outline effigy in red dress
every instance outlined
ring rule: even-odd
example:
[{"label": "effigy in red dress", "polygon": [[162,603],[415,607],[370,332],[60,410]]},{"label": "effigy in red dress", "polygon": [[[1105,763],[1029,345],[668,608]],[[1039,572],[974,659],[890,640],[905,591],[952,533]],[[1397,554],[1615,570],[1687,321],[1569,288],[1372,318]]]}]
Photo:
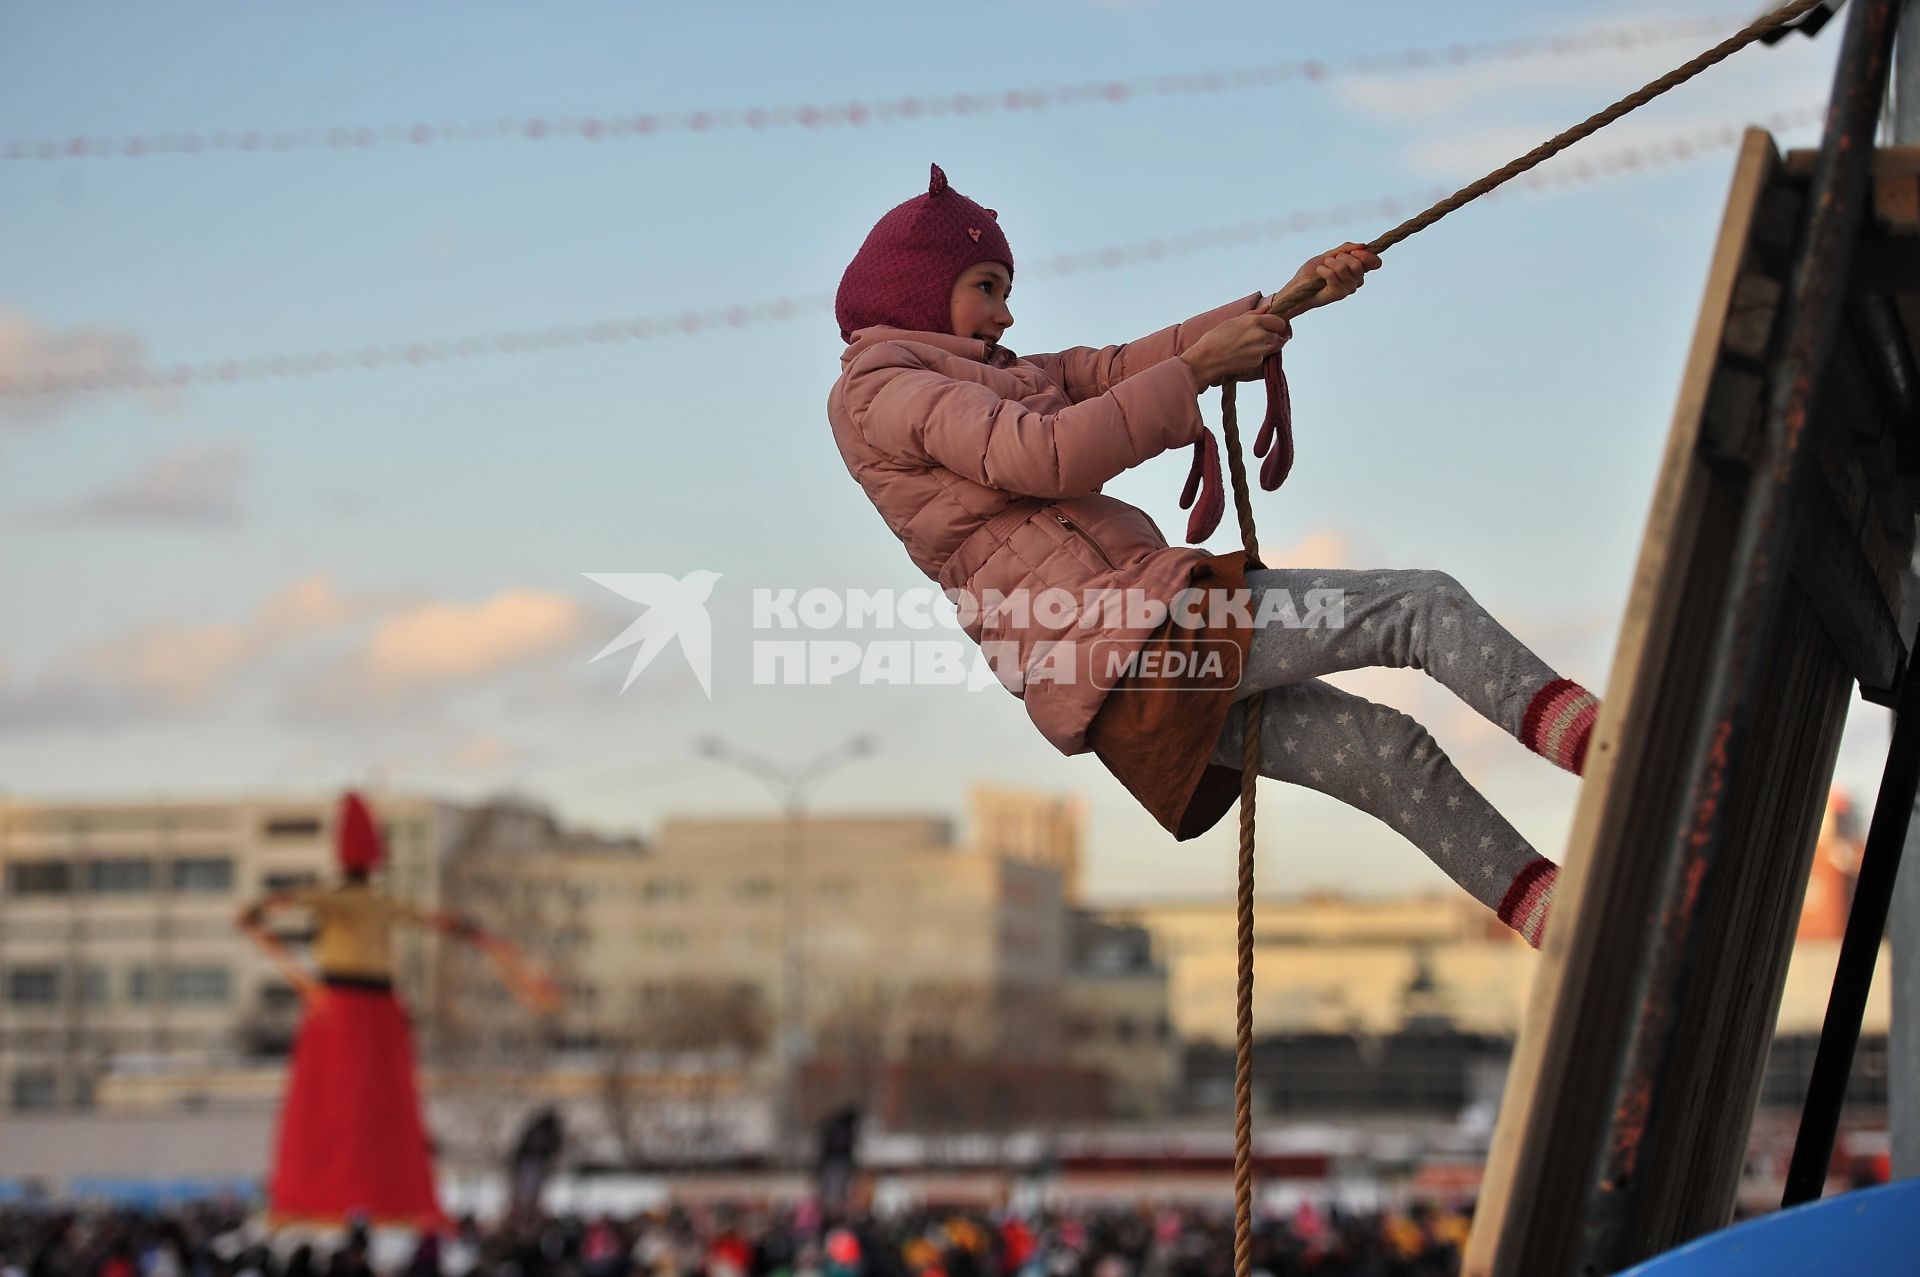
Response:
[{"label": "effigy in red dress", "polygon": [[380,836],[363,802],[349,794],[341,809],[336,842],[346,881],[337,886],[296,893],[287,900],[314,910],[321,987],[310,1000],[295,1042],[268,1192],[274,1222],[339,1223],[358,1216],[374,1223],[434,1228],[446,1223],[434,1185],[431,1146],[422,1120],[410,1024],[391,982],[390,932],[392,925],[416,912],[371,891],[364,879],[381,856]]}]

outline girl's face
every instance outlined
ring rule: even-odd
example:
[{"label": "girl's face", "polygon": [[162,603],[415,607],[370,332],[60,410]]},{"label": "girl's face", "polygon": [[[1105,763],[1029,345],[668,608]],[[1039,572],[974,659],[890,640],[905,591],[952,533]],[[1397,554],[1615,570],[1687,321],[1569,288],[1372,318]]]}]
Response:
[{"label": "girl's face", "polygon": [[960,275],[952,292],[950,313],[951,329],[954,335],[994,342],[1015,322],[1007,305],[1011,289],[1011,274],[1007,266],[1000,262],[984,261],[971,266]]}]

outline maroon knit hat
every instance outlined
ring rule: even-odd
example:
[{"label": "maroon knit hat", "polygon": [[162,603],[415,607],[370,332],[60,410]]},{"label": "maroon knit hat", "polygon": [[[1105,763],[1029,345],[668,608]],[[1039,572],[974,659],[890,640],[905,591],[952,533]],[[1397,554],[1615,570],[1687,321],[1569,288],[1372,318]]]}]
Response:
[{"label": "maroon knit hat", "polygon": [[932,164],[928,191],[893,208],[876,223],[842,277],[836,299],[836,315],[842,339],[850,342],[854,332],[877,324],[913,331],[946,333],[950,325],[952,289],[961,272],[981,261],[998,261],[1013,269],[1013,256],[994,212],[952,190],[942,169]]}]

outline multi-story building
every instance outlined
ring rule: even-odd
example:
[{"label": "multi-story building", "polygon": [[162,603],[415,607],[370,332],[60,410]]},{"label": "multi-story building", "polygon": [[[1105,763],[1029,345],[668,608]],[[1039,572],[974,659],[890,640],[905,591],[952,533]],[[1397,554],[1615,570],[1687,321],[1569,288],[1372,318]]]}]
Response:
[{"label": "multi-story building", "polygon": [[980,852],[1037,863],[1053,869],[1060,875],[1065,901],[1076,905],[1081,902],[1082,842],[1087,806],[1083,798],[1001,786],[977,785],[970,790],[969,799],[973,846]]},{"label": "multi-story building", "polygon": [[[791,1117],[807,1123],[845,1102],[867,1100],[903,1124],[980,1112],[984,1093],[1094,1095],[1081,1075],[1066,1084],[1063,994],[1068,923],[1059,874],[1030,837],[1017,851],[958,838],[952,821],[934,816],[819,815],[773,818],[674,818],[643,849],[558,844],[529,855],[509,852],[465,858],[455,870],[449,892],[483,915],[516,917],[516,933],[546,951],[572,996],[558,1024],[560,1042],[601,1060],[609,1096],[620,1097],[631,1079],[678,1071],[690,1087],[709,1070],[749,1067],[770,1097],[791,1081]],[[608,1116],[623,1129],[642,1120],[624,1108]],[[478,987],[455,999],[460,1006],[484,1005]],[[1001,814],[1016,800],[984,790]]]},{"label": "multi-story building", "polygon": [[[1541,957],[1464,895],[1367,899],[1320,895],[1258,901],[1255,913],[1255,1089],[1257,1101],[1275,1112],[1331,1114],[1456,1111],[1464,1105],[1497,1099],[1508,1053],[1529,1009],[1529,993]],[[1237,950],[1235,905],[1223,900],[1140,902],[1102,910],[1105,919],[1133,921],[1149,932],[1168,969],[1171,1020],[1185,1051],[1181,1075],[1182,1107],[1216,1111],[1231,1106]],[[1831,925],[1803,929],[1787,972],[1762,1104],[1792,1107],[1802,1098],[1839,955],[1839,935]],[[1885,1105],[1885,1040],[1890,1007],[1883,958],[1870,991],[1850,1098],[1866,1110]]]},{"label": "multi-story building", "polygon": [[983,852],[956,839],[951,822],[935,817],[811,815],[785,819],[670,818],[644,850],[569,846],[469,858],[455,872],[453,893],[479,907],[541,909],[537,923],[573,997],[564,1017],[564,1036],[579,1046],[630,1042],[661,1050],[771,1048],[783,1026],[810,1051],[840,1049],[856,1041],[887,1056],[935,1049],[1018,1056],[1045,1054],[1059,1043],[1058,991],[1065,963],[1065,915],[1058,872],[1029,859]]},{"label": "multi-story building", "polygon": [[[802,1060],[831,1061],[842,1091],[884,1063],[899,1087],[901,1061],[942,1062],[944,1086],[972,1085],[969,1061],[1023,1069],[1020,1086],[1056,1085],[1084,1100],[1096,1092],[1062,1071],[1078,1061],[1121,1078],[1127,1056],[1164,1054],[1165,978],[1160,967],[1084,955],[1071,982],[1065,880],[1079,865],[1078,808],[1055,797],[978,788],[968,838],[947,818],[912,815],[668,819],[650,842],[569,832],[541,807],[509,800],[461,807],[414,795],[374,796],[391,848],[376,886],[420,906],[466,912],[514,940],[557,975],[570,996],[555,1021],[542,1025],[515,1005],[484,958],[427,931],[406,931],[396,945],[398,988],[413,1011],[423,1064],[440,1095],[520,1094],[537,1075],[599,1070],[645,1093],[664,1076],[757,1076],[766,1088]],[[193,1103],[268,1105],[300,1010],[290,982],[234,925],[235,914],[263,893],[332,878],[331,794],[221,802],[6,802],[0,817],[0,1103],[27,1109],[103,1103],[127,1109]],[[1165,1082],[1156,1071],[1127,1104],[1148,1109]],[[278,921],[295,942],[308,923],[295,913]]]},{"label": "multi-story building", "polygon": [[1167,970],[1155,952],[1151,935],[1140,925],[1110,921],[1088,911],[1077,910],[1071,915],[1070,962],[1064,994],[1068,1054],[1071,1059],[1107,1077],[1107,1105],[1112,1116],[1133,1119],[1164,1117],[1175,1100],[1180,1081],[1181,1045],[1172,1026]]},{"label": "multi-story building", "polygon": [[[1370,899],[1318,894],[1303,897],[1261,899],[1255,909],[1254,1022],[1265,1032],[1387,1032],[1401,1026],[1407,1015],[1405,991],[1426,970],[1450,1020],[1467,1031],[1512,1034],[1518,1026],[1537,955],[1475,902],[1461,894]],[[1232,1043],[1234,1036],[1238,929],[1232,899],[1148,901],[1111,905],[1101,915],[1145,927],[1166,965],[1175,1035],[1189,1042]]]},{"label": "multi-story building", "polygon": [[[236,913],[262,893],[316,882],[332,876],[331,799],[307,796],[234,802],[0,802],[0,1093],[10,1108],[86,1107],[107,1071],[154,1059],[212,1065],[286,1040],[298,1009],[291,984],[235,927]],[[439,904],[441,868],[465,833],[463,810],[421,795],[381,795],[377,807],[389,834],[390,858],[379,879],[382,889],[427,908]],[[413,931],[396,944],[397,985],[410,1000],[431,999],[439,942],[433,934]]]}]

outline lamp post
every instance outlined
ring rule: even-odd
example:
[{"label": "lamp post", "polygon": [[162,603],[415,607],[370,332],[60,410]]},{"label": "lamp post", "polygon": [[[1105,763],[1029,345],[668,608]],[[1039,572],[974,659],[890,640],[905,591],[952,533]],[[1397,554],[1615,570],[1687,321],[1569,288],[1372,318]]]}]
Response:
[{"label": "lamp post", "polygon": [[712,736],[700,738],[695,747],[702,756],[735,766],[759,779],[780,802],[783,820],[784,870],[780,1031],[777,1038],[778,1098],[774,1137],[776,1148],[797,1134],[797,1069],[803,1057],[807,1034],[803,991],[802,906],[804,863],[804,816],[812,786],[847,763],[874,752],[875,741],[864,733],[836,744],[797,764],[781,763]]}]

